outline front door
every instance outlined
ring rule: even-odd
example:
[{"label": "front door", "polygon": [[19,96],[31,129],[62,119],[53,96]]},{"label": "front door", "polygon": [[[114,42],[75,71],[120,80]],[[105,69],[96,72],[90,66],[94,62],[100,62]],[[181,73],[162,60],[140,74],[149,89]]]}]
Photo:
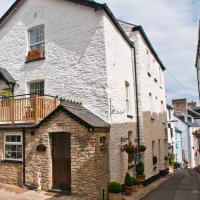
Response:
[{"label": "front door", "polygon": [[70,134],[64,133],[53,133],[52,141],[53,149],[52,153],[53,161],[53,188],[56,189],[65,190],[70,191],[71,187],[71,149],[70,138]]}]

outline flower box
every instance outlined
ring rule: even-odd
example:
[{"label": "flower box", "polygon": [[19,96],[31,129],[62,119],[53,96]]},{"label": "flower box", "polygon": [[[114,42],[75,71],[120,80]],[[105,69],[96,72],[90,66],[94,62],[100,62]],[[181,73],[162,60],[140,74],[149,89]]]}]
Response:
[{"label": "flower box", "polygon": [[38,49],[34,49],[28,52],[28,56],[26,58],[26,62],[28,62],[36,60],[40,60],[44,58],[44,53],[42,52]]}]

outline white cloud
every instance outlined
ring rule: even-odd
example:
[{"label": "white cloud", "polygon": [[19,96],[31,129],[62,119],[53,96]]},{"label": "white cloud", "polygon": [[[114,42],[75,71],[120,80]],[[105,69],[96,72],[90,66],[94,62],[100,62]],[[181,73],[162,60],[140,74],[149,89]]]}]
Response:
[{"label": "white cloud", "polygon": [[[186,97],[189,99],[197,99],[197,84],[196,71],[194,66],[195,64],[195,60],[197,44],[198,20],[200,17],[200,0],[155,0],[151,1],[147,0],[105,0],[117,18],[136,24],[142,25],[144,28],[151,42],[167,69],[166,74],[167,95],[169,99]],[[104,0],[97,1],[103,3]],[[170,74],[174,74],[175,78]],[[178,79],[178,82],[174,79]]]}]

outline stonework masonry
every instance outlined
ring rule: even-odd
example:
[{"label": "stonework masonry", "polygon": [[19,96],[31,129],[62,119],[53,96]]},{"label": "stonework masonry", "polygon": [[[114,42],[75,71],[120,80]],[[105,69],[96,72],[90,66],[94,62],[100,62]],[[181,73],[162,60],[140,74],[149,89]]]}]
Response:
[{"label": "stonework masonry", "polygon": [[[134,144],[134,142],[136,138],[136,124],[130,123],[126,123],[122,124],[112,124],[110,132],[110,136],[112,133],[112,137],[110,137],[110,144],[109,142],[110,148],[109,146],[110,152],[110,177],[112,181],[117,181],[121,183],[123,183],[125,175],[128,170],[128,158],[127,153],[121,151],[120,146],[125,144],[129,142],[127,141],[121,144],[121,138],[126,138],[130,137],[130,141]],[[133,174],[133,169],[131,169],[129,170],[130,174]]]},{"label": "stonework masonry", "polygon": [[[68,117],[63,113],[58,113],[38,129],[26,131],[25,162],[26,163],[25,170],[26,175],[25,182],[26,185],[36,189],[38,185],[38,172],[41,177],[41,185],[43,190],[48,190],[52,188],[52,150],[51,133],[57,133],[70,134],[71,138],[71,188],[72,194],[76,194],[86,200],[102,200],[103,188],[106,191],[108,180],[109,182],[109,156],[108,147],[102,150],[100,149],[99,138],[103,136],[107,137],[107,141],[109,140],[107,133],[91,133],[84,127],[72,119]],[[5,172],[5,176],[1,176],[1,182],[14,184],[18,185],[22,185],[22,164],[2,163],[1,161],[0,165],[0,169]],[[39,152],[35,150],[38,144],[44,144],[47,148],[45,152]],[[1,151],[3,150],[2,144],[0,147]],[[34,135],[30,133],[34,130]]]},{"label": "stonework masonry", "polygon": [[[165,160],[165,156],[168,156],[168,146],[167,137],[166,126],[165,117],[164,115],[160,113],[159,115],[155,113],[148,112],[144,112],[143,115],[144,122],[145,126],[143,130],[143,143],[146,145],[147,149],[145,152],[144,157],[145,169],[145,173],[146,179],[149,178],[154,175],[158,174],[160,170],[165,170],[168,166],[167,162]],[[154,167],[153,162],[153,156],[156,156],[158,160],[157,164]],[[154,153],[152,147],[152,142],[155,142],[155,146]]]}]

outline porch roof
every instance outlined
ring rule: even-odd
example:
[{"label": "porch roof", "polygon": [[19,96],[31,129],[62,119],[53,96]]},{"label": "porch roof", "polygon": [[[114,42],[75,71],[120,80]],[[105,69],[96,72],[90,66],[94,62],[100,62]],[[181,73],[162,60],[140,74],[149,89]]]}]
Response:
[{"label": "porch roof", "polygon": [[92,132],[95,131],[95,132],[100,131],[104,131],[109,132],[110,128],[110,124],[109,124],[99,117],[87,109],[88,108],[83,107],[81,103],[78,103],[70,101],[65,101],[65,102],[60,104],[55,110],[48,115],[34,127],[36,128],[40,126],[44,123],[50,118],[58,112],[63,112],[68,116],[72,118],[87,128],[88,128],[88,130]]},{"label": "porch roof", "polygon": [[13,85],[17,82],[15,80],[9,72],[4,68],[1,68],[0,66],[0,75],[3,80],[7,83],[9,84],[13,84]]}]

